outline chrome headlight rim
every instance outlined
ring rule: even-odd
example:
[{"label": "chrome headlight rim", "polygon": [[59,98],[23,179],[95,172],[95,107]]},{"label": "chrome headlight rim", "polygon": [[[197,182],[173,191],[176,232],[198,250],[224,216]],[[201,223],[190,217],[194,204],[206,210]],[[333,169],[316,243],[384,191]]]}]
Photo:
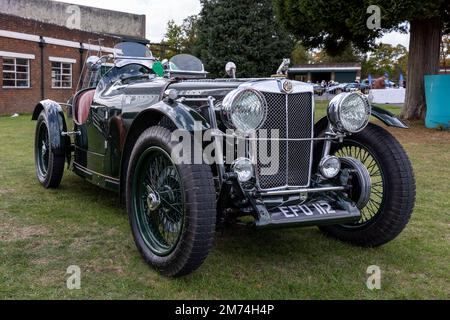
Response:
[{"label": "chrome headlight rim", "polygon": [[[372,108],[370,102],[368,98],[362,94],[357,92],[351,92],[349,93],[342,93],[333,98],[330,103],[327,111],[328,119],[332,125],[334,129],[341,133],[358,133],[364,130],[367,126],[369,122],[371,114]],[[342,119],[342,108],[347,101],[354,97],[358,97],[364,103],[365,109],[365,118],[360,127],[356,130],[351,130],[348,128],[346,128]]]},{"label": "chrome headlight rim", "polygon": [[[262,92],[252,88],[239,88],[232,91],[228,94],[226,96],[222,102],[220,107],[221,111],[222,120],[226,127],[230,129],[237,130],[245,134],[249,134],[261,128],[264,124],[267,118],[268,109],[268,105],[266,100]],[[259,119],[254,126],[249,127],[245,128],[240,126],[233,118],[234,113],[235,111],[236,103],[243,95],[249,93],[253,94],[259,100],[261,107],[260,114],[258,115]]]},{"label": "chrome headlight rim", "polygon": [[[323,158],[320,162],[319,167],[319,171],[322,176],[327,179],[332,179],[338,176],[342,168],[341,161],[338,157],[328,155]],[[331,173],[332,174],[327,174],[326,167],[329,163],[333,162],[333,161],[336,163],[335,172]]]},{"label": "chrome headlight rim", "polygon": [[231,167],[232,172],[234,172],[238,177],[238,179],[239,183],[244,184],[251,182],[251,180],[255,179],[255,168],[252,162],[249,158],[242,157],[237,159],[233,162],[233,163]]}]

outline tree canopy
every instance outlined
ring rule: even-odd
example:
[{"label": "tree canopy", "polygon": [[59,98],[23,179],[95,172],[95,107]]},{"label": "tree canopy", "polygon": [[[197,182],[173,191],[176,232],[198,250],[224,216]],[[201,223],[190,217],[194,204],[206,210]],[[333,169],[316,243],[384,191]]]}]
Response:
[{"label": "tree canopy", "polygon": [[175,21],[171,20],[168,22],[165,36],[161,43],[162,46],[166,47],[166,51],[164,57],[168,59],[177,54],[182,53],[191,53],[194,49],[196,41],[197,35],[197,25],[198,17],[195,15],[188,17],[184,19],[181,25],[176,24]]},{"label": "tree canopy", "polygon": [[237,76],[242,77],[252,77],[269,76],[274,73],[284,58],[290,58],[295,43],[292,38],[276,20],[271,0],[201,0],[203,8],[199,16],[197,27],[197,39],[194,49],[195,54],[199,56],[205,64],[205,68],[214,76],[223,77],[225,64],[229,61],[235,62],[237,66]]},{"label": "tree canopy", "polygon": [[[376,44],[375,40],[387,32],[395,30],[405,31],[408,27],[411,35],[408,65],[407,94],[406,102],[402,112],[402,117],[406,119],[423,119],[426,111],[424,84],[424,76],[428,74],[435,74],[439,72],[441,33],[449,30],[450,22],[450,0],[345,0],[274,0],[277,16],[284,26],[291,32],[308,48],[324,48],[330,55],[335,55],[351,45],[363,51],[367,51],[374,48]],[[379,21],[379,25],[372,22]]]},{"label": "tree canopy", "polygon": [[393,46],[389,44],[385,44],[381,43],[368,55],[363,59],[362,64],[363,73],[362,77],[366,79],[369,73],[374,77],[380,77],[387,73],[391,79],[399,80],[401,74],[406,77],[407,73],[408,55],[408,50],[402,45]]},{"label": "tree canopy", "polygon": [[[279,20],[294,34],[301,39],[304,46],[315,48],[324,47],[330,54],[335,54],[346,48],[350,43],[364,51],[374,48],[376,39],[380,38],[384,33],[395,30],[406,31],[407,27],[405,23],[417,19],[441,18],[446,27],[449,23],[450,1],[446,0],[346,0],[274,0],[276,10]],[[370,29],[366,26],[370,15],[367,11],[371,5],[378,5],[381,10],[381,29]]]}]

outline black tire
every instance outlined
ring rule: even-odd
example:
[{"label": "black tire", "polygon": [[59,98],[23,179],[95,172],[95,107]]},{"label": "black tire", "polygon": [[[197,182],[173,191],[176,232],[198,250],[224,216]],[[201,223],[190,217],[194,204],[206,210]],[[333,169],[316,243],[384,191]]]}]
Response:
[{"label": "black tire", "polygon": [[[128,168],[126,186],[126,202],[131,228],[136,245],[147,263],[165,276],[174,277],[184,276],[196,270],[204,262],[213,243],[216,223],[216,196],[211,169],[208,165],[198,165],[176,164],[170,156],[175,143],[171,142],[171,130],[156,126],[148,129],[140,136],[133,149]],[[184,210],[180,210],[180,207],[174,208],[177,204],[172,203],[169,210],[160,208],[151,210],[150,206],[140,205],[139,199],[144,198],[139,191],[139,185],[141,168],[146,162],[153,163],[148,159],[152,159],[152,152],[157,152],[160,157],[167,156],[171,158],[172,166],[158,166],[166,168],[177,168],[176,173],[172,176],[180,176],[179,188]],[[142,223],[153,224],[157,220],[170,219],[163,217],[173,216],[177,211],[182,211],[184,215],[181,229],[178,240],[171,250],[162,255],[152,239],[161,239],[160,226],[156,227],[152,226],[153,231],[147,234],[143,231]],[[159,178],[165,170],[159,170]],[[171,222],[175,223],[176,218],[171,217]],[[159,218],[148,218],[154,214]],[[161,197],[162,193],[157,191],[158,196]],[[147,212],[143,212],[142,208],[147,208]],[[147,215],[142,222],[142,215]],[[166,227],[164,233],[169,233]],[[166,203],[167,199],[159,203]],[[153,168],[150,163],[148,168]],[[144,158],[147,154],[149,158]],[[153,183],[148,183],[153,187]]]},{"label": "black tire", "polygon": [[377,187],[383,186],[381,190],[372,188],[372,195],[376,201],[371,202],[363,210],[371,214],[363,220],[353,225],[344,225],[326,226],[319,228],[326,234],[340,240],[364,247],[377,247],[385,244],[393,240],[404,230],[410,219],[415,205],[416,189],[414,174],[411,163],[405,151],[398,141],[386,130],[373,124],[369,124],[367,128],[360,133],[351,136],[345,139],[343,145],[335,145],[332,149],[332,153],[338,155],[343,152],[356,152],[361,147],[361,157],[367,157],[367,153],[375,161],[370,165],[372,172],[379,170]]},{"label": "black tire", "polygon": [[49,142],[51,139],[51,133],[48,128],[49,128],[48,120],[44,111],[39,116],[37,121],[35,137],[35,146],[34,150],[35,156],[35,161],[36,175],[40,183],[47,189],[59,187],[64,173],[65,159],[65,155],[57,155],[51,151]]}]

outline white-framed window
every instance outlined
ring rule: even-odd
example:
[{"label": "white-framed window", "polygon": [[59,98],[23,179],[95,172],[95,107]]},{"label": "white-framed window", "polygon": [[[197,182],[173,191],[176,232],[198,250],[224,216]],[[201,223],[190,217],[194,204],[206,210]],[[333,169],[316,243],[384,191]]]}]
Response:
[{"label": "white-framed window", "polygon": [[3,88],[30,88],[30,64],[29,59],[9,57],[3,57],[3,77],[2,75],[3,82]]},{"label": "white-framed window", "polygon": [[53,61],[51,62],[52,68],[52,88],[55,89],[71,89],[72,87],[72,63],[57,61]]}]

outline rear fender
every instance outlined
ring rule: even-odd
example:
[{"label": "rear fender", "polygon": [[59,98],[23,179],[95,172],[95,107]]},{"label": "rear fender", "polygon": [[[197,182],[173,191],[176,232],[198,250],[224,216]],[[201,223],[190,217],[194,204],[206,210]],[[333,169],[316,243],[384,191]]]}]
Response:
[{"label": "rear fender", "polygon": [[57,103],[53,101],[49,100],[44,100],[39,103],[35,108],[32,116],[32,120],[36,121],[41,113],[44,111],[45,117],[47,118],[49,134],[50,143],[50,147],[53,153],[57,155],[66,155],[67,150],[70,145],[70,138],[62,136],[62,132],[67,132],[67,126],[65,120],[64,113],[62,107]]}]

